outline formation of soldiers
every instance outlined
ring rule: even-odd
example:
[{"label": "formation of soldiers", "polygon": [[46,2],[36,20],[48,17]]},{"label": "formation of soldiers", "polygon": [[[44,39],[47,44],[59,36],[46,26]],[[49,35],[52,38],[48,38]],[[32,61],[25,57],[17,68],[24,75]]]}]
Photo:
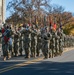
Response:
[{"label": "formation of soldiers", "polygon": [[[38,27],[34,25],[30,26],[28,25],[23,26],[18,28],[20,29],[16,30],[16,28],[14,32],[11,28],[12,27],[7,26],[6,28],[6,26],[1,29],[2,35],[2,48],[4,59],[5,60],[8,58],[9,59],[14,56],[23,55],[23,50],[25,54],[24,53],[25,58],[35,57],[40,56],[41,53],[39,52],[42,52],[42,56],[43,54],[44,58],[48,58],[52,57],[52,58],[56,56],[61,55],[63,51],[63,48],[66,47],[74,46],[74,37],[72,36],[67,36],[64,34],[62,29],[58,28],[59,29],[54,29],[52,26],[51,30],[48,26],[44,26]],[[4,29],[5,31],[2,30]]]}]

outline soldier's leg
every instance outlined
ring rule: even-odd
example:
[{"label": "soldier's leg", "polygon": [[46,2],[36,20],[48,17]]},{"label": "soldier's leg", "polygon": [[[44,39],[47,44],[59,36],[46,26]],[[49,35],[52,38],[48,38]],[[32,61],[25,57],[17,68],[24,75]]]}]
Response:
[{"label": "soldier's leg", "polygon": [[54,56],[54,48],[52,48],[52,59]]},{"label": "soldier's leg", "polygon": [[2,44],[2,46],[3,58],[4,62],[6,59],[6,53],[5,44]]},{"label": "soldier's leg", "polygon": [[45,59],[45,49],[42,49],[43,55]]},{"label": "soldier's leg", "polygon": [[24,48],[25,52],[25,58],[28,58],[28,47],[27,49],[25,44]]},{"label": "soldier's leg", "polygon": [[25,50],[25,58],[30,58],[30,48],[29,43],[26,43],[24,48]]},{"label": "soldier's leg", "polygon": [[6,42],[4,52],[4,60],[6,60],[6,58],[9,59],[8,48],[8,44]]},{"label": "soldier's leg", "polygon": [[51,50],[51,49],[49,49],[49,58],[51,58],[51,53],[52,55]]},{"label": "soldier's leg", "polygon": [[22,56],[22,52],[23,50],[20,46],[19,50],[20,56]]},{"label": "soldier's leg", "polygon": [[52,52],[51,47],[51,43],[49,43],[49,58],[51,58]]},{"label": "soldier's leg", "polygon": [[18,56],[18,45],[16,43],[14,46],[14,50],[15,56]]},{"label": "soldier's leg", "polygon": [[36,49],[37,56],[39,56],[38,50],[39,48],[38,47],[38,43]]},{"label": "soldier's leg", "polygon": [[45,44],[44,50],[44,54],[45,58],[48,58],[48,44]]},{"label": "soldier's leg", "polygon": [[13,57],[12,56],[12,45],[9,45],[9,58]]},{"label": "soldier's leg", "polygon": [[41,56],[40,55],[41,44],[38,44],[36,48],[36,50],[37,56]]},{"label": "soldier's leg", "polygon": [[44,47],[44,44],[42,44],[42,53],[45,59],[45,54],[44,49],[45,51]]},{"label": "soldier's leg", "polygon": [[33,46],[31,46],[31,57],[34,57]]},{"label": "soldier's leg", "polygon": [[61,57],[63,50],[63,46],[60,46],[59,56],[60,55]]},{"label": "soldier's leg", "polygon": [[34,57],[36,57],[36,46],[33,47]]},{"label": "soldier's leg", "polygon": [[25,58],[30,58],[30,53],[29,55],[30,51],[29,53],[29,48],[26,48],[25,51]]},{"label": "soldier's leg", "polygon": [[30,48],[28,48],[28,58],[30,58]]}]

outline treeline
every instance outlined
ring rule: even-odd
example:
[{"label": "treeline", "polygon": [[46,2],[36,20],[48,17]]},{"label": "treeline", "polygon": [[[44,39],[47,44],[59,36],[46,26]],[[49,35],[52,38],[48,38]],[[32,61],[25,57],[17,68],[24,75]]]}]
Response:
[{"label": "treeline", "polygon": [[50,25],[50,21],[53,23],[51,24],[56,23],[57,27],[60,27],[60,23],[62,25],[63,29],[66,34],[70,34],[70,30],[74,28],[73,24],[74,26],[73,20],[74,22],[74,17],[73,17],[71,12],[67,12],[63,10],[65,9],[61,6],[57,5],[52,5],[50,0],[13,0],[9,2],[7,8],[7,10],[11,12],[11,16],[8,18],[6,20],[7,23],[12,23],[14,25],[21,24],[30,23],[28,24],[33,24],[42,25],[40,24],[46,25]]}]

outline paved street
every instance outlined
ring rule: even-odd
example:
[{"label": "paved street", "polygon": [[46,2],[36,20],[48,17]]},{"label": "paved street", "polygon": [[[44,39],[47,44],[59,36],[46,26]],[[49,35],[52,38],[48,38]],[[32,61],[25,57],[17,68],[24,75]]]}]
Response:
[{"label": "paved street", "polygon": [[0,75],[74,75],[74,50],[70,50],[70,51],[65,52],[61,55],[63,56],[60,56],[52,58],[46,59],[46,60],[41,57],[39,58],[33,59],[35,58],[28,59],[24,59],[23,55],[22,57],[14,57],[13,59],[9,60],[8,60],[5,62],[1,60],[0,61]]}]

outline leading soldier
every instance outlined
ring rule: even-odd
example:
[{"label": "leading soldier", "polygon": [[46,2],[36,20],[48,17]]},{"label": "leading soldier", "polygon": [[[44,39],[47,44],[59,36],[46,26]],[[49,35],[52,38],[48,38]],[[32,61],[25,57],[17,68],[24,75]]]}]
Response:
[{"label": "leading soldier", "polygon": [[10,59],[9,58],[8,51],[9,53],[8,45],[10,37],[10,30],[8,26],[6,27],[5,25],[4,29],[3,27],[1,31],[2,33],[2,47],[4,59],[5,62],[6,58]]},{"label": "leading soldier", "polygon": [[23,39],[23,47],[25,51],[25,58],[30,58],[30,34],[31,32],[28,25],[27,24],[26,28],[24,28],[22,32],[24,36]]}]

